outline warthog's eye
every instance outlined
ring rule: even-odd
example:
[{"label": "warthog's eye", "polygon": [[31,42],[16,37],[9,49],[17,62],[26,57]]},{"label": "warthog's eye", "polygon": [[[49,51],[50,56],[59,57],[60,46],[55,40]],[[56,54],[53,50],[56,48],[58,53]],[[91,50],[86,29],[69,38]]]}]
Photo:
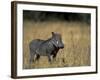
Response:
[{"label": "warthog's eye", "polygon": [[58,45],[58,40],[57,43]]}]

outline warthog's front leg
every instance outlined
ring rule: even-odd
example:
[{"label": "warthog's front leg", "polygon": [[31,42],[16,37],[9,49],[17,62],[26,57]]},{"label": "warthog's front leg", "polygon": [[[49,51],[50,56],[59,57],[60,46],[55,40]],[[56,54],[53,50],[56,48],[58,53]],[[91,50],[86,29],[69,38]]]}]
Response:
[{"label": "warthog's front leg", "polygon": [[58,54],[53,54],[53,60],[56,61],[56,55]]},{"label": "warthog's front leg", "polygon": [[51,64],[52,58],[52,57],[49,53],[48,58],[48,60]]},{"label": "warthog's front leg", "polygon": [[38,53],[36,56],[36,60],[39,60],[40,56]]}]

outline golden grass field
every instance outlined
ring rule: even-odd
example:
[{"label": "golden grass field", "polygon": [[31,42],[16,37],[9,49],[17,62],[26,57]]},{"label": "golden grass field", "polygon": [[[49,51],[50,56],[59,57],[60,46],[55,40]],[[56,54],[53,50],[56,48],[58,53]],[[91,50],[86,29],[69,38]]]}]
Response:
[{"label": "golden grass field", "polygon": [[[90,39],[91,41],[90,36],[90,25],[80,22],[70,22],[62,21],[58,21],[52,22],[54,21],[37,22],[28,21],[24,21],[23,24],[24,29],[23,32],[24,32],[23,35],[24,36],[23,39],[23,67],[24,69],[37,68],[43,68],[60,67],[66,67],[83,66],[90,66],[91,63],[90,58],[91,54],[90,56]],[[41,39],[45,40],[51,37],[52,36],[51,32],[57,32],[61,34],[62,36],[62,40],[64,44],[64,49],[60,49],[57,55],[56,60],[51,63],[51,64],[48,62],[48,58],[44,56],[41,56],[39,60],[39,61],[34,62],[31,64],[29,64],[29,44],[31,40],[36,39]]]}]

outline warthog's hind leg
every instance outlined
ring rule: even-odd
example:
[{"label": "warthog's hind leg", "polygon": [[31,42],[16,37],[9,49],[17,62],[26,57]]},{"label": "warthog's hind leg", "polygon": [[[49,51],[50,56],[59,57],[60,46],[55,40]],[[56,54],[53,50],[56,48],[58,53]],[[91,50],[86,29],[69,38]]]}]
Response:
[{"label": "warthog's hind leg", "polygon": [[31,52],[30,51],[30,56],[29,60],[30,64],[35,61],[35,53]]}]

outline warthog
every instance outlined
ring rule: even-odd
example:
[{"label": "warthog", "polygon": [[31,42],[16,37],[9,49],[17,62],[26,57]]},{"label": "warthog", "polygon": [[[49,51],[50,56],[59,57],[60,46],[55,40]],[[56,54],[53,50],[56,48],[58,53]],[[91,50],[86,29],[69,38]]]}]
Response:
[{"label": "warthog", "polygon": [[39,56],[47,56],[50,63],[52,59],[56,58],[57,53],[59,50],[60,49],[64,48],[64,45],[62,41],[61,35],[58,33],[52,32],[52,37],[46,40],[42,40],[38,39],[32,40],[29,45],[30,51],[30,63],[33,61],[37,60],[41,57]]}]

